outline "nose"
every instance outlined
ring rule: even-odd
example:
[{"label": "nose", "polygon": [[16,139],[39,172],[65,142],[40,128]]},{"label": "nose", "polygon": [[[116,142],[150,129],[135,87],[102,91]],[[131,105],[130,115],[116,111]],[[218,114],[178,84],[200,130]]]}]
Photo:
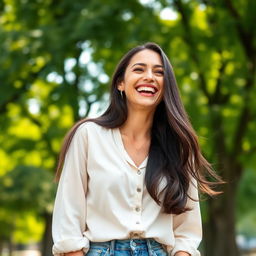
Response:
[{"label": "nose", "polygon": [[144,79],[146,80],[150,80],[150,81],[154,80],[154,76],[152,71],[151,70],[147,70],[145,73]]}]

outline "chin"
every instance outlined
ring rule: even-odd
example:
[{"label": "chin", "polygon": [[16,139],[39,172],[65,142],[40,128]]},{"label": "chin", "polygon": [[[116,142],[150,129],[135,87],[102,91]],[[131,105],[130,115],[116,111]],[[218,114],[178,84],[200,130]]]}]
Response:
[{"label": "chin", "polygon": [[137,98],[130,101],[127,98],[127,104],[131,106],[134,110],[135,109],[155,110],[155,109],[159,104],[162,101],[158,98],[160,97],[150,98],[152,97],[139,97],[141,98]]},{"label": "chin", "polygon": [[153,102],[143,101],[145,102],[141,102],[137,103],[137,106],[146,110],[150,110],[148,109],[154,110],[157,106],[159,103],[155,102],[151,103]]}]

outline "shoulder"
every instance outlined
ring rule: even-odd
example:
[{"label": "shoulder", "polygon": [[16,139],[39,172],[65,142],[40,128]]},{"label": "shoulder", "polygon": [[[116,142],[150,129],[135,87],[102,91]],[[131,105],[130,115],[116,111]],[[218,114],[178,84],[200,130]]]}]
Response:
[{"label": "shoulder", "polygon": [[85,121],[85,122],[79,125],[79,127],[78,127],[76,132],[80,134],[89,135],[87,134],[103,133],[110,129],[105,128],[99,125],[93,121]]}]

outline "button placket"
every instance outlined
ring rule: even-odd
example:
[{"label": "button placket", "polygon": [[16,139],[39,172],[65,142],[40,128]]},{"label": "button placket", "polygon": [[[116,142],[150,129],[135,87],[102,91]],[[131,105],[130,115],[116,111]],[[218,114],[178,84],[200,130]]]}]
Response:
[{"label": "button placket", "polygon": [[134,193],[134,200],[135,198],[134,204],[134,222],[136,230],[140,229],[141,220],[142,210],[142,197],[143,193],[142,192],[144,176],[141,169],[139,168],[137,169],[136,178],[136,185]]}]

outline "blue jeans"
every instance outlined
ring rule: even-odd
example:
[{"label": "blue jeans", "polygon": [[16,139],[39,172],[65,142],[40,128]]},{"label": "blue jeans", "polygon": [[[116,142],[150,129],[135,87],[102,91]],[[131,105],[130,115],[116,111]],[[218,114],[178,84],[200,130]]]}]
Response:
[{"label": "blue jeans", "polygon": [[166,251],[161,244],[157,242],[153,239],[129,239],[125,240],[114,240],[107,242],[91,242],[90,244],[90,248],[86,255],[87,256],[166,256],[168,255]]}]

